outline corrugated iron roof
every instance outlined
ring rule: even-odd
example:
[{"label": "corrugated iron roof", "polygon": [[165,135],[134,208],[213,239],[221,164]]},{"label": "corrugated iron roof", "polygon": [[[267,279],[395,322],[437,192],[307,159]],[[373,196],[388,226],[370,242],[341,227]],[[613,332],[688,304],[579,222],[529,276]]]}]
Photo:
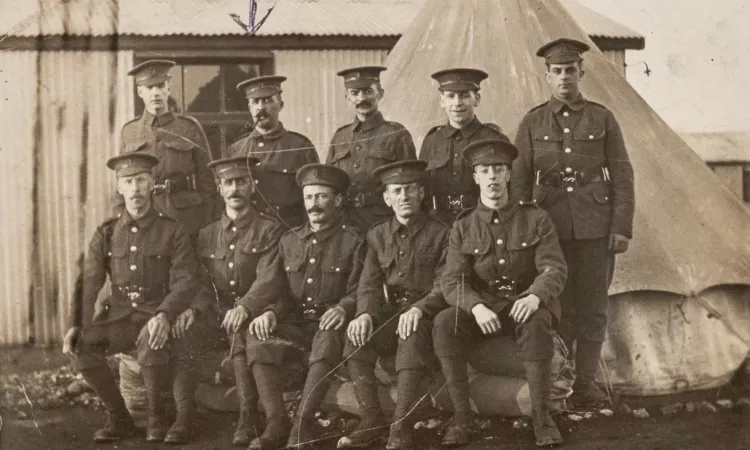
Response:
[{"label": "corrugated iron roof", "polygon": [[712,163],[750,162],[750,130],[748,131],[722,132],[708,132],[680,133],[680,136],[704,161]]},{"label": "corrugated iron roof", "polygon": [[[187,35],[200,36],[243,35],[244,31],[228,14],[236,14],[247,24],[250,0],[42,0],[24,2],[18,1],[14,8],[5,8],[0,23],[0,35],[29,37],[58,35],[91,36],[126,35],[149,36]],[[306,36],[334,36],[393,37],[401,35],[408,27],[424,4],[426,0],[258,0],[257,16],[259,21],[272,5],[274,10],[258,32],[259,36],[301,35]],[[644,39],[641,35],[571,0],[564,1],[584,29],[593,36],[621,39]]]}]

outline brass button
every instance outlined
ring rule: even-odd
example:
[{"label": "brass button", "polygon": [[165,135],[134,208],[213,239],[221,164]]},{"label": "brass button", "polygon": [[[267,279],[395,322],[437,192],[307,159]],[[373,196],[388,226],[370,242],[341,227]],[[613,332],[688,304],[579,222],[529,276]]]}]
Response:
[{"label": "brass button", "polygon": [[237,228],[233,226],[232,229],[233,232],[236,232],[237,230]]},{"label": "brass button", "polygon": [[131,232],[136,233],[138,230],[138,228],[134,226],[131,228]]},{"label": "brass button", "polygon": [[568,128],[564,128],[563,132],[567,134],[568,133],[570,132],[570,129]]},{"label": "brass button", "polygon": [[313,244],[317,244],[318,243],[317,239],[313,239],[312,242]]},{"label": "brass button", "polygon": [[575,189],[574,188],[569,186],[569,187],[566,188],[567,192],[571,192]]},{"label": "brass button", "polygon": [[131,305],[134,309],[135,308],[137,307],[137,303],[136,302],[132,302]]},{"label": "brass button", "polygon": [[260,147],[264,147],[264,142],[259,142],[258,145]]},{"label": "brass button", "polygon": [[499,264],[504,265],[506,262],[506,260],[504,259],[500,259],[499,262]]},{"label": "brass button", "polygon": [[566,117],[570,116],[569,115],[569,114],[566,110],[564,113],[563,111],[563,116]]},{"label": "brass button", "polygon": [[565,167],[565,171],[566,173],[570,173],[572,172],[572,168],[568,167],[566,169]]},{"label": "brass button", "polygon": [[495,218],[494,220],[493,218],[493,223],[497,224],[498,222],[499,224],[499,219]]},{"label": "brass button", "polygon": [[313,278],[309,278],[305,281],[309,284],[312,284],[314,282]]},{"label": "brass button", "polygon": [[308,302],[312,302],[314,300],[310,297],[307,297],[306,301]]},{"label": "brass button", "polygon": [[230,244],[229,248],[230,250],[234,250],[236,248],[235,244]]},{"label": "brass button", "polygon": [[545,134],[544,138],[545,142],[547,140],[549,140],[549,136],[546,136]]},{"label": "brass button", "polygon": [[314,258],[310,258],[309,261],[310,264],[314,264],[316,261],[316,259]]},{"label": "brass button", "polygon": [[522,247],[526,247],[527,245],[527,243],[526,242],[522,242]]},{"label": "brass button", "polygon": [[130,251],[133,252],[137,251],[137,247],[133,245],[133,246],[130,247]]},{"label": "brass button", "polygon": [[233,262],[229,262],[228,265],[229,268],[233,268],[234,267],[234,263]]},{"label": "brass button", "polygon": [[236,284],[235,280],[230,280],[229,283],[232,287],[233,286]]},{"label": "brass button", "polygon": [[137,266],[135,265],[131,265],[130,268],[131,271],[133,271],[137,270]]},{"label": "brass button", "polygon": [[499,239],[496,241],[498,245],[502,245],[503,244],[503,240],[501,239]]},{"label": "brass button", "polygon": [[571,149],[569,148],[565,148],[564,152],[567,153],[571,153]]}]

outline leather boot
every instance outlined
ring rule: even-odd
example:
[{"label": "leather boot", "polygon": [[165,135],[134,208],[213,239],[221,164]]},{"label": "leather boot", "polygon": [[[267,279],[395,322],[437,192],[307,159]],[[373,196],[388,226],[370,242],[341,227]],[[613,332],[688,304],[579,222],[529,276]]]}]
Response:
[{"label": "leather boot", "polygon": [[470,443],[472,437],[471,420],[470,393],[468,375],[467,362],[461,358],[439,358],[442,369],[446,380],[446,384],[454,409],[454,414],[450,424],[446,430],[442,440],[442,445],[448,447],[462,446]]},{"label": "leather boot", "polygon": [[337,443],[337,448],[362,448],[367,447],[381,440],[384,436],[387,424],[379,401],[377,381],[374,372],[375,367],[373,363],[351,359],[349,363],[350,376],[354,385],[356,395],[361,413],[361,421],[355,430],[350,434],[341,438]]},{"label": "leather boot", "polygon": [[413,416],[413,410],[420,395],[419,389],[423,375],[422,371],[418,370],[402,370],[398,372],[397,391],[397,402],[386,448],[389,450],[408,450],[414,447],[412,431],[414,423]]},{"label": "leather boot", "polygon": [[194,367],[187,365],[179,365],[176,369],[175,378],[173,384],[173,393],[176,406],[176,419],[164,437],[164,442],[168,444],[184,444],[189,442],[190,438],[190,427],[194,418],[195,408],[195,403],[194,398],[196,387],[196,376]]},{"label": "leather boot", "polygon": [[573,390],[572,401],[576,407],[595,407],[605,405],[610,403],[609,396],[595,383],[595,377],[600,356],[602,343],[600,342],[579,339],[577,342],[577,349],[575,358],[576,362],[576,380],[573,386]]},{"label": "leather boot", "polygon": [[168,366],[160,366],[141,366],[141,372],[143,377],[147,400],[147,431],[146,440],[149,442],[161,442],[164,440],[167,428],[167,419],[166,415],[167,399],[170,395],[168,390],[170,379]]},{"label": "leather boot", "polygon": [[561,444],[563,440],[555,422],[550,413],[549,398],[551,382],[550,373],[550,368],[551,360],[544,360],[540,361],[525,361],[525,365],[532,407],[532,419],[537,447],[546,447],[555,446]]},{"label": "leather boot", "polygon": [[96,392],[102,401],[108,414],[108,419],[104,428],[97,430],[94,435],[95,442],[110,442],[128,438],[133,436],[137,433],[137,429],[120,393],[110,369],[104,368],[101,370],[84,370],[80,372],[86,381]]},{"label": "leather boot", "polygon": [[330,387],[331,380],[328,376],[332,369],[331,365],[323,360],[315,363],[310,367],[289,438],[287,442],[287,448],[313,448],[317,443],[313,432],[314,422],[314,415],[317,410],[324,399]]},{"label": "leather boot", "polygon": [[239,399],[240,409],[238,420],[232,443],[235,446],[247,446],[252,439],[258,436],[256,425],[257,417],[258,392],[245,355],[240,353],[233,358],[233,364],[237,393]]},{"label": "leather boot", "polygon": [[256,381],[261,403],[266,415],[266,425],[262,435],[252,440],[249,445],[248,450],[275,450],[284,446],[289,435],[290,428],[289,419],[285,407],[283,397],[279,383],[279,377],[281,370],[280,366],[269,364],[256,363],[252,364],[252,372]]}]

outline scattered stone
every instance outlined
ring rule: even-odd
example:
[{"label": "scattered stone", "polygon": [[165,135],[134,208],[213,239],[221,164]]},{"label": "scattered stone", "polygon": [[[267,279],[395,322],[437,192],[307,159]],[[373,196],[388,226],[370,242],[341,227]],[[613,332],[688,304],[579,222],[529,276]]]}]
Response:
[{"label": "scattered stone", "polygon": [[638,408],[640,409],[633,410],[632,415],[633,413],[633,417],[641,419],[645,419],[650,417],[649,413],[648,412],[645,408]]},{"label": "scattered stone", "polygon": [[481,430],[485,430],[489,428],[491,424],[491,423],[490,419],[480,419],[482,420],[477,420],[476,423],[477,427]]},{"label": "scattered stone", "polygon": [[593,412],[589,412],[587,411],[582,414],[584,419],[590,419],[594,418],[594,414]]},{"label": "scattered stone", "polygon": [[632,415],[632,410],[628,404],[624,403],[623,402],[620,406],[620,412],[625,415],[629,416]]},{"label": "scattered stone", "polygon": [[525,418],[520,418],[514,421],[513,426],[514,429],[528,429],[530,426],[530,422],[527,418],[523,417]]},{"label": "scattered stone", "polygon": [[16,413],[16,417],[21,420],[26,419],[28,418],[28,414],[21,410],[18,410]]},{"label": "scattered stone", "polygon": [[674,404],[668,405],[666,405],[660,408],[660,412],[665,416],[671,416],[683,410],[684,406],[684,404],[679,402]]},{"label": "scattered stone", "polygon": [[736,402],[736,406],[739,407],[750,407],[750,397],[743,397],[745,398],[741,398]]},{"label": "scattered stone", "polygon": [[712,404],[705,400],[700,402],[698,406],[698,410],[702,412],[708,412],[715,413],[718,411],[716,407]]},{"label": "scattered stone", "polygon": [[719,405],[724,408],[729,409],[733,408],[733,401],[730,399],[720,399],[715,402]]},{"label": "scattered stone", "polygon": [[66,392],[69,396],[74,397],[78,396],[85,392],[91,390],[85,380],[73,380],[66,388]]},{"label": "scattered stone", "polygon": [[689,402],[685,404],[685,410],[689,413],[695,412],[697,408],[696,404],[693,402]]},{"label": "scattered stone", "polygon": [[610,417],[614,415],[614,412],[610,409],[601,409],[600,411],[599,409],[599,414],[604,415],[602,416]]},{"label": "scattered stone", "polygon": [[577,414],[569,414],[567,417],[571,420],[575,421],[576,422],[582,421],[584,418],[581,416]]}]

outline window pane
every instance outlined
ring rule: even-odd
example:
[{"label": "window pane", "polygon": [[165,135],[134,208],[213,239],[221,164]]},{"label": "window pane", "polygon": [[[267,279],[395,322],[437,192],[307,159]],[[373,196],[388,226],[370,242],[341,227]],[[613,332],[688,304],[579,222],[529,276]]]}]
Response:
[{"label": "window pane", "polygon": [[212,160],[218,159],[222,157],[222,148],[221,131],[221,127],[217,125],[212,125],[202,124],[202,125],[207,137],[212,155],[211,156]]},{"label": "window pane", "polygon": [[236,88],[237,84],[247,79],[260,76],[260,69],[259,65],[235,64],[227,64],[222,66],[225,78],[225,97],[226,111],[242,111],[244,112],[248,110],[247,103],[244,93],[239,92]]},{"label": "window pane", "polygon": [[221,80],[219,66],[217,65],[187,65],[183,67],[183,84],[184,100],[187,112],[218,112],[221,110],[220,105]]}]

